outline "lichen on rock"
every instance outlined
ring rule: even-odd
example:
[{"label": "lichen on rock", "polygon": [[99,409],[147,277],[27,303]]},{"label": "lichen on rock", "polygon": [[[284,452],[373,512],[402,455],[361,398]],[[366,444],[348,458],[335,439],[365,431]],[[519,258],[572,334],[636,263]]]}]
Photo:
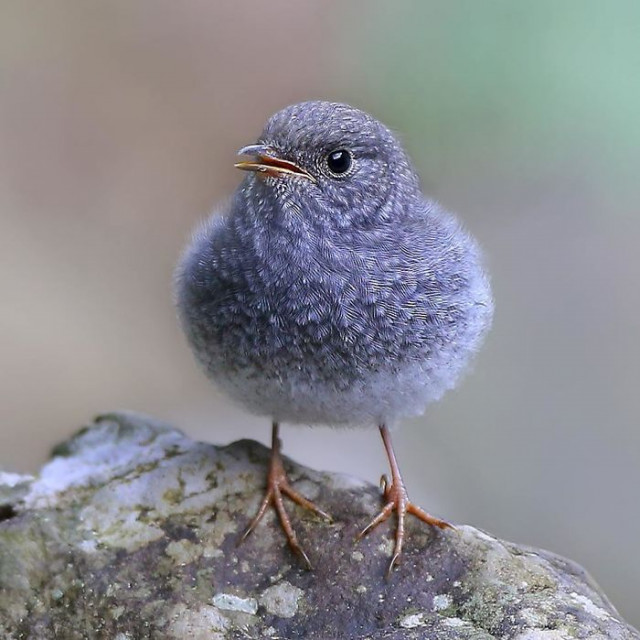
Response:
[{"label": "lichen on rock", "polygon": [[403,561],[388,580],[385,575],[390,553],[389,532],[382,526],[356,545],[355,534],[380,506],[377,488],[336,475],[316,472],[287,461],[290,476],[335,517],[330,525],[293,505],[289,506],[300,538],[316,567],[312,573],[304,570],[286,546],[285,539],[271,514],[245,543],[236,547],[238,536],[261,499],[269,451],[257,443],[245,440],[223,447],[194,442],[175,429],[139,415],[120,413],[101,417],[58,448],[37,478],[0,472],[0,639],[181,639],[280,638],[400,640],[408,638],[550,640],[574,638],[640,640],[638,632],[624,622],[591,578],[578,565],[547,552],[506,542],[466,525],[450,531],[434,530],[412,521]]}]

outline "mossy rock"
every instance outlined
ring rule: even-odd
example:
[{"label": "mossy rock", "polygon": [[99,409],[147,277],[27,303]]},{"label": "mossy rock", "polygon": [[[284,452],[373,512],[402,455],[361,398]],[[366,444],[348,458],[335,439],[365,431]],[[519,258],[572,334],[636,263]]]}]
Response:
[{"label": "mossy rock", "polygon": [[134,640],[147,638],[221,640],[231,638],[389,639],[473,639],[506,638],[518,640],[603,639],[640,639],[640,634],[622,620],[593,580],[577,565],[548,552],[506,542],[466,525],[442,532],[412,520],[402,562],[389,578],[385,576],[392,548],[389,525],[381,526],[359,543],[354,542],[357,531],[379,510],[379,489],[345,476],[313,471],[286,460],[293,485],[333,515],[333,524],[322,521],[291,503],[288,507],[300,540],[316,568],[310,572],[291,553],[272,513],[268,515],[251,537],[237,547],[238,536],[261,500],[269,452],[262,445],[245,439],[223,448],[192,441],[179,431],[143,416],[122,413],[103,416],[58,448],[37,478],[0,472],[0,637],[9,640],[85,639]]}]

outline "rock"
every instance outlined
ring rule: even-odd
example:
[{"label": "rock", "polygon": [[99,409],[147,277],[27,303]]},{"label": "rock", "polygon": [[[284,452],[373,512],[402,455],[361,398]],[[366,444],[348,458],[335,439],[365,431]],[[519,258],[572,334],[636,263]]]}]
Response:
[{"label": "rock", "polygon": [[412,520],[403,561],[388,580],[385,574],[391,551],[389,528],[383,525],[358,544],[354,534],[380,508],[377,488],[344,476],[312,471],[289,461],[290,477],[297,487],[335,516],[333,525],[319,520],[292,504],[288,505],[301,541],[315,566],[314,572],[305,571],[286,545],[284,537],[271,513],[248,540],[236,548],[237,537],[261,499],[269,450],[247,439],[222,448],[191,441],[179,431],[136,414],[104,415],[58,448],[37,478],[0,472],[0,637],[4,639],[94,639],[136,640],[145,638],[222,640],[227,638],[410,639],[471,639],[558,640],[567,638],[640,639],[640,635],[622,620],[595,583],[578,565],[547,552],[506,542],[468,526],[440,532]]}]

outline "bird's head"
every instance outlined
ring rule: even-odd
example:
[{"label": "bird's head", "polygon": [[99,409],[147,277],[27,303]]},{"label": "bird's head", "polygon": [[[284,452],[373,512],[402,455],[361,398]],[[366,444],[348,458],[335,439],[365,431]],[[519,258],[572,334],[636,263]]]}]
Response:
[{"label": "bird's head", "polygon": [[319,222],[339,227],[374,224],[401,214],[405,203],[419,193],[418,180],[402,147],[389,129],[364,112],[344,104],[316,101],[292,105],[275,114],[267,123],[257,142],[240,150],[239,154],[252,156],[251,160],[238,162],[235,167],[255,174],[249,182],[251,195],[282,210],[296,210],[300,215],[316,217]]}]

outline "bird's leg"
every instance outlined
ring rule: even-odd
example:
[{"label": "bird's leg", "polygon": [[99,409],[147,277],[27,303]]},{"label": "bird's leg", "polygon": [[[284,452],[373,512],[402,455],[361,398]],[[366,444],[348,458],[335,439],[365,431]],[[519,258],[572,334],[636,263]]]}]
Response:
[{"label": "bird's leg", "polygon": [[270,463],[267,479],[267,488],[263,499],[257,512],[245,530],[239,541],[240,544],[255,528],[266,512],[267,508],[272,505],[275,509],[291,549],[302,558],[307,569],[313,569],[308,557],[298,542],[288,514],[284,505],[283,494],[301,506],[312,511],[330,522],[331,517],[312,502],[293,489],[289,483],[283,464],[281,454],[281,441],[279,437],[279,425],[276,421],[272,423],[272,443]]},{"label": "bird's leg", "polygon": [[375,518],[358,534],[357,538],[360,539],[389,517],[394,510],[397,514],[394,552],[388,568],[387,575],[391,573],[401,554],[403,546],[405,531],[405,517],[407,513],[414,515],[427,524],[441,528],[453,528],[446,522],[430,515],[410,501],[399,468],[392,445],[389,430],[385,424],[379,427],[391,469],[391,484],[389,484],[386,475],[381,476],[381,484],[385,505]]}]

